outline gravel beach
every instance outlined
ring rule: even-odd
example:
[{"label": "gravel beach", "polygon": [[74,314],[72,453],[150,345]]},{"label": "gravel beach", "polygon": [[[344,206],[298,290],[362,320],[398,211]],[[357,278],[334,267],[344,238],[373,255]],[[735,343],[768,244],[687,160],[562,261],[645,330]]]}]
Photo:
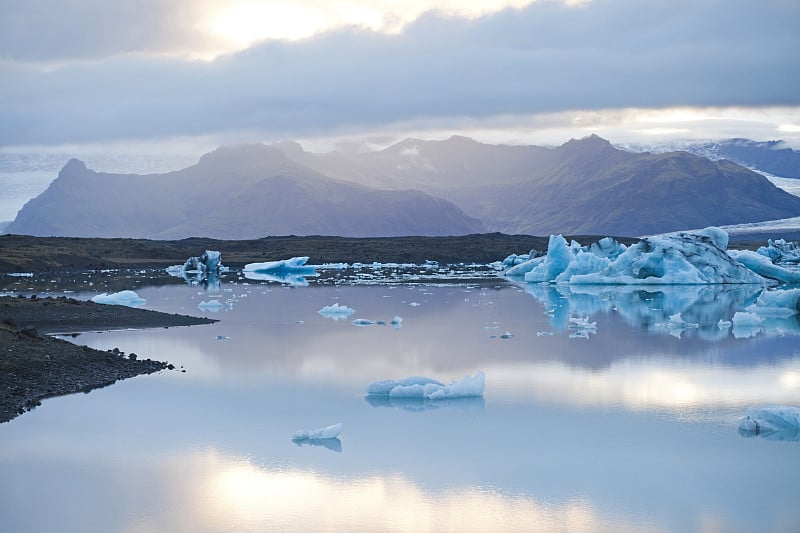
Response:
[{"label": "gravel beach", "polygon": [[118,380],[175,368],[169,362],[151,360],[136,354],[126,354],[118,349],[106,352],[75,344],[45,334],[115,329],[184,326],[214,323],[215,320],[112,305],[103,305],[62,297],[55,298],[0,297],[0,423],[8,421],[38,405],[45,398],[78,392],[84,392],[112,384]]}]

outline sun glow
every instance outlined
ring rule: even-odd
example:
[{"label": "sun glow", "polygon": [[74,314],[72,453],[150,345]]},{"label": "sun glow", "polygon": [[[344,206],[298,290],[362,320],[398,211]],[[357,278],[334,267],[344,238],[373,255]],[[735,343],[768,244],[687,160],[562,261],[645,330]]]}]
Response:
[{"label": "sun glow", "polygon": [[[481,0],[446,0],[434,2],[427,0],[402,1],[398,0],[378,0],[371,2],[349,0],[333,3],[320,0],[289,1],[285,0],[237,0],[223,3],[209,13],[208,32],[227,42],[231,51],[244,49],[257,42],[265,40],[299,40],[340,28],[359,28],[371,31],[393,34],[398,33],[424,13],[434,11],[445,15],[472,19],[508,8],[522,8],[535,0],[508,0],[496,2]],[[572,1],[565,4],[572,6],[576,3]]]}]

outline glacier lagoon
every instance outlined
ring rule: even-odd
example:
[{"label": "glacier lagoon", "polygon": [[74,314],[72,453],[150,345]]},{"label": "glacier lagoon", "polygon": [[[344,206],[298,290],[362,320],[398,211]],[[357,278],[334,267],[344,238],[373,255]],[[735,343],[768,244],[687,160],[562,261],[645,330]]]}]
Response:
[{"label": "glacier lagoon", "polygon": [[[156,531],[516,531],[794,531],[800,528],[800,444],[792,434],[782,440],[739,435],[738,422],[748,409],[769,404],[800,405],[800,327],[796,315],[758,324],[733,325],[732,317],[757,302],[761,286],[607,287],[513,284],[488,268],[420,266],[325,271],[307,280],[249,280],[239,271],[226,274],[208,290],[148,271],[96,273],[72,279],[7,278],[4,291],[89,297],[133,288],[148,309],[209,316],[222,321],[208,326],[79,334],[73,341],[171,361],[179,370],[131,379],[88,393],[45,400],[41,406],[0,427],[0,515],[10,531]],[[366,386],[376,381],[423,375],[447,384],[480,372],[485,374],[485,395],[436,401],[422,398],[367,397]],[[334,439],[291,440],[298,431],[341,423],[343,431]],[[345,320],[331,320],[318,312],[337,303],[356,311]],[[359,318],[373,323],[366,328],[353,324]],[[392,317],[402,317],[401,327],[391,327]],[[197,308],[212,299],[220,306]]]}]

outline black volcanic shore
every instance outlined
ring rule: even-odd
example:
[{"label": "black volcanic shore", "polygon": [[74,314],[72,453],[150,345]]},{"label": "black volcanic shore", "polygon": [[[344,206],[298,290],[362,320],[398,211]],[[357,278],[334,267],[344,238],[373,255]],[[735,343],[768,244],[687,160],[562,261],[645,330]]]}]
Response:
[{"label": "black volcanic shore", "polygon": [[[200,255],[206,249],[221,251],[224,264],[236,267],[252,262],[270,261],[299,256],[309,256],[314,264],[329,263],[377,262],[421,263],[429,259],[443,264],[454,263],[487,263],[502,259],[512,253],[526,253],[533,249],[546,251],[549,237],[491,233],[448,237],[407,237],[361,238],[314,236],[289,236],[269,237],[253,240],[220,240],[205,238],[192,238],[174,241],[160,241],[141,239],[103,238],[37,237],[14,235],[0,235],[0,272],[32,272],[118,268],[162,267],[183,263],[188,257]],[[586,245],[604,236],[566,236]],[[620,243],[631,244],[639,239],[619,238]]]},{"label": "black volcanic shore", "polygon": [[74,300],[63,297],[56,298],[19,298],[0,297],[0,423],[8,421],[36,406],[45,398],[78,392],[85,392],[112,384],[118,380],[175,368],[170,363],[139,358],[135,353],[126,355],[117,349],[104,352],[39,333],[114,329],[180,326],[213,323],[215,320]]}]

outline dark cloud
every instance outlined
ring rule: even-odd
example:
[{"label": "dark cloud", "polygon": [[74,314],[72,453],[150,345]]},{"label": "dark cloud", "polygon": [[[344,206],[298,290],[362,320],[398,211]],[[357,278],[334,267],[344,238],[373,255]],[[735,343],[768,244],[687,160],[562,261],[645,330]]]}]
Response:
[{"label": "dark cloud", "polygon": [[398,36],[344,30],[301,42],[271,42],[207,63],[127,56],[63,67],[45,72],[9,62],[0,71],[0,144],[72,142],[255,130],[281,137],[323,134],[345,127],[369,127],[397,121],[535,113],[571,109],[597,109],[627,107],[800,105],[800,62],[796,61],[800,44],[800,3],[778,0],[755,2],[719,0],[596,1],[574,10],[553,2],[539,2],[523,10],[510,10],[472,21],[427,14]]}]

